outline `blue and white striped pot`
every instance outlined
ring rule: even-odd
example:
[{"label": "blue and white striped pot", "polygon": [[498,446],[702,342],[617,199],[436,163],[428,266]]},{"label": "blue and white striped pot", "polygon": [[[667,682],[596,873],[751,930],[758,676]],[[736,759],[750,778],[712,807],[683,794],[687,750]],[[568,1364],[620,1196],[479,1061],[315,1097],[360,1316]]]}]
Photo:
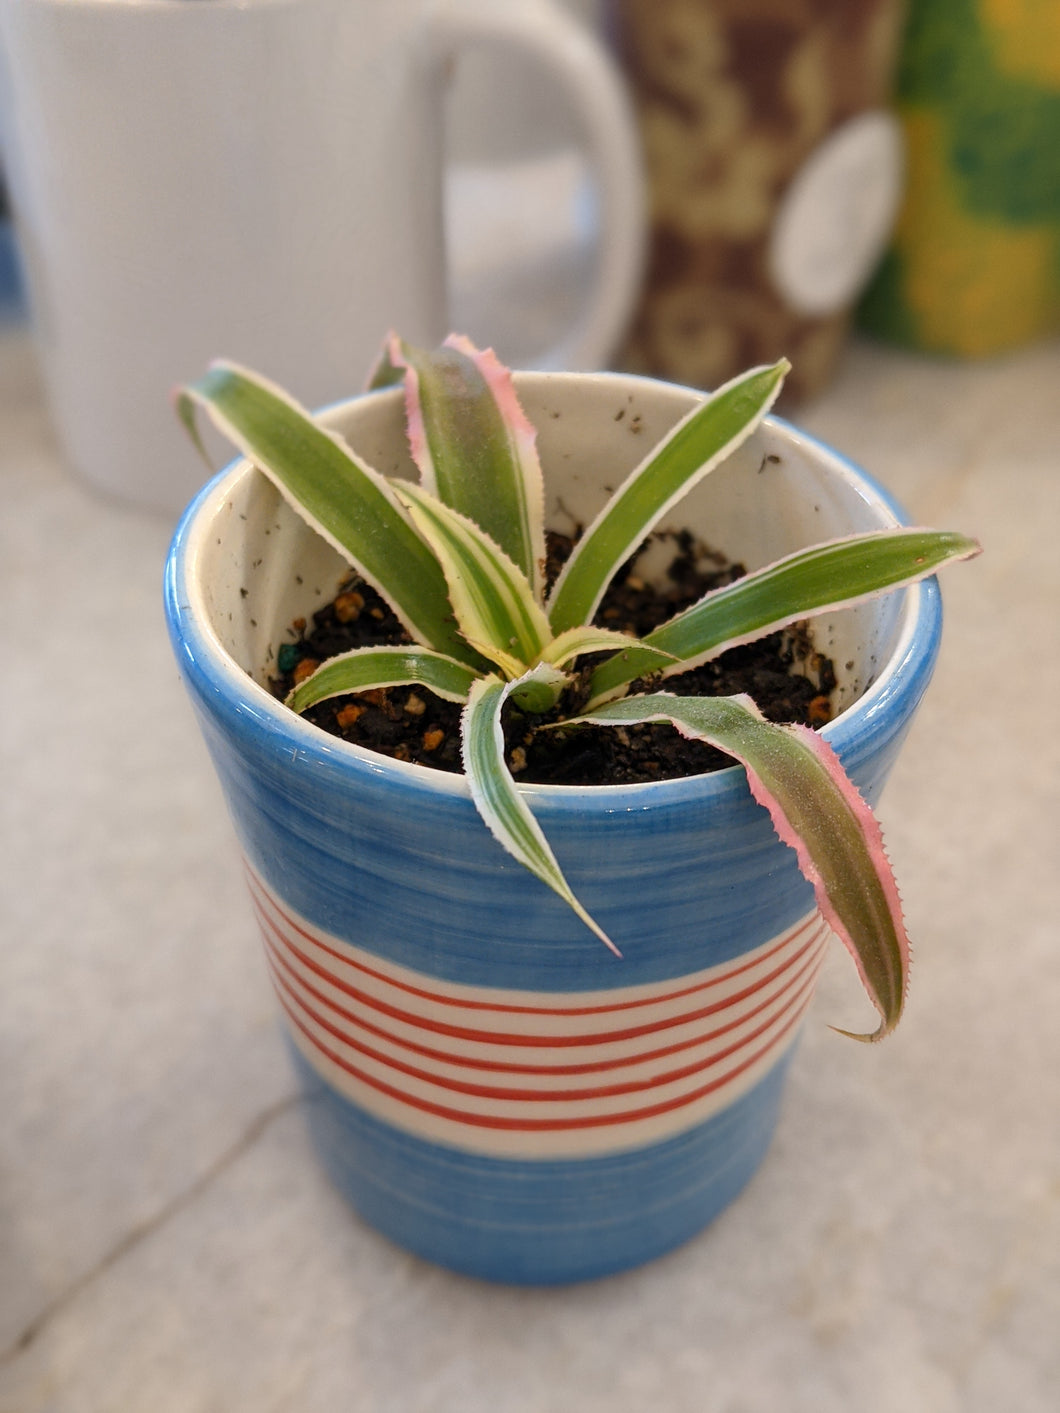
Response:
[{"label": "blue and white striped pot", "polygon": [[[246,856],[250,893],[294,1059],[315,1099],[306,1109],[325,1166],[360,1214],[398,1243],[445,1266],[490,1279],[526,1283],[572,1282],[640,1264],[692,1236],[733,1199],[761,1163],[774,1129],[783,1081],[829,936],[789,851],[749,795],[741,769],[642,786],[523,787],[573,888],[624,952],[617,961],[549,890],[508,858],[478,819],[463,778],[388,759],[331,737],[287,711],[262,685],[290,624],[333,597],[345,567],[246,462],[237,462],[201,491],[177,529],[166,574],[166,602],[172,641]],[[678,508],[675,521],[753,568],[803,544],[897,521],[897,508],[863,472],[811,438],[775,418]],[[942,616],[934,581],[818,622],[817,641],[841,671],[840,713],[825,731],[870,800],[876,798],[932,671]],[[605,495],[691,403],[689,390],[623,375],[518,374],[517,387],[538,432],[554,526],[589,520]],[[358,397],[326,414],[380,470],[410,475],[398,392]]]}]

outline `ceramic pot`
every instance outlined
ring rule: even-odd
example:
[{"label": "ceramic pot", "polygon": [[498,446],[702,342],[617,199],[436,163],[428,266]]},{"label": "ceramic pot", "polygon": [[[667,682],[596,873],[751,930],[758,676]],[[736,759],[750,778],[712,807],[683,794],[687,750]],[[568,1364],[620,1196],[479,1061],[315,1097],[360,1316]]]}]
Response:
[{"label": "ceramic pot", "polygon": [[[636,1265],[686,1240],[732,1200],[761,1163],[774,1129],[783,1081],[828,937],[790,850],[779,843],[738,767],[690,779],[622,787],[524,787],[569,882],[625,954],[616,960],[551,892],[506,855],[478,819],[463,778],[378,756],[325,734],[285,709],[265,688],[275,651],[293,622],[334,596],[345,566],[298,518],[259,472],[240,460],[204,488],[175,535],[166,575],[167,614],[174,647],[235,823],[286,1031],[309,1093],[306,1115],[327,1169],[364,1218],[401,1245],[445,1266],[490,1279],[528,1283],[575,1281]],[[751,568],[807,543],[895,522],[899,511],[864,473],[807,435],[774,418],[678,508],[673,526],[686,525]],[[817,641],[841,670],[840,713],[826,731],[866,796],[875,799],[931,673],[941,625],[937,586],[933,582],[818,621]],[[517,374],[517,389],[538,432],[552,526],[585,520],[697,395],[678,387],[624,375]],[[366,395],[329,410],[326,419],[380,470],[410,476],[399,391]]]}]

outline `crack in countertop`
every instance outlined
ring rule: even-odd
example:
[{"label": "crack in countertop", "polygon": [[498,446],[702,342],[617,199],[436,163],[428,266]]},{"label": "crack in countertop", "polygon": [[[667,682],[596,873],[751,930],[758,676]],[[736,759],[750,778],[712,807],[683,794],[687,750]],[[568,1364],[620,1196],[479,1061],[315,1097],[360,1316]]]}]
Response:
[{"label": "crack in countertop", "polygon": [[32,1346],[57,1314],[67,1307],[104,1274],[179,1213],[189,1206],[258,1141],[274,1121],[297,1105],[303,1096],[299,1090],[276,1101],[255,1118],[240,1137],[185,1189],[177,1194],[158,1211],[135,1225],[91,1266],[77,1277],[35,1315],[6,1349],[0,1350],[0,1368],[10,1364]]}]

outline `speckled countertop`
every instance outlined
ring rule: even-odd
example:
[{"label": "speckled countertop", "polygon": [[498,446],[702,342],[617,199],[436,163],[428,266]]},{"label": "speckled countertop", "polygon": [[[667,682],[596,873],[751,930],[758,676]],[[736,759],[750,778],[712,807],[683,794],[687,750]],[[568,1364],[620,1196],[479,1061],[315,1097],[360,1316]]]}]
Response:
[{"label": "speckled countertop", "polygon": [[881,808],[917,952],[908,1018],[885,1047],[857,1047],[827,1029],[855,999],[856,983],[842,955],[831,958],[795,1061],[777,1141],[759,1176],[709,1231],[653,1266],[603,1282],[554,1292],[489,1288],[425,1266],[362,1226],[328,1185],[311,1155],[220,796],[183,695],[162,626],[159,580],[170,527],[164,518],[100,501],[62,469],[24,329],[0,332],[3,864],[0,873],[0,1409],[5,1413],[244,1413],[568,1413],[766,1413],[1054,1413],[1060,1381],[1060,927],[1056,899],[1060,673],[1060,344],[965,368],[855,343],[827,393],[800,419],[881,477],[922,521],[979,533],[988,553],[946,577],[947,622],[940,668]]}]

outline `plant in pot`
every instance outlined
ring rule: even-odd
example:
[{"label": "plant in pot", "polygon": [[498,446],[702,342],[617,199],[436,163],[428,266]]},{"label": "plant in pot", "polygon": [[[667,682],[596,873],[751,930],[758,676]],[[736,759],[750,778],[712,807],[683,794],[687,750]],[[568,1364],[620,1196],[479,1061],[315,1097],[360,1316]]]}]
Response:
[{"label": "plant in pot", "polygon": [[[941,624],[935,570],[979,549],[963,535],[910,528],[865,473],[768,414],[787,364],[752,370],[709,396],[627,375],[514,374],[460,338],[429,354],[391,339],[368,393],[312,418],[279,389],[233,364],[218,364],[177,399],[190,431],[202,406],[245,455],[201,492],[177,530],[166,573],[170,633],[245,852],[250,888],[296,1063],[314,1099],[306,1113],[327,1168],[361,1213],[394,1240],[442,1264],[490,1279],[544,1283],[581,1279],[638,1264],[688,1238],[730,1201],[760,1164],[774,1127],[783,1079],[829,935],[846,943],[880,1019],[873,1040],[893,1029],[904,1003],[909,953],[893,880],[867,800],[875,799],[931,673]],[[818,640],[844,667],[836,717],[822,732],[766,721],[748,696],[684,695],[690,675],[728,650],[813,616]],[[651,538],[671,529],[711,541],[749,569],[636,639],[596,621],[603,594]],[[607,730],[649,741],[672,730],[725,752],[729,768],[641,784],[521,784],[536,745]],[[371,704],[413,718],[429,755],[436,711],[459,709],[463,773],[388,757],[322,731],[299,713],[338,697],[353,724]],[[346,582],[335,606],[397,617],[390,639],[340,653],[300,678],[283,703],[269,691],[278,643]],[[558,576],[547,572],[545,524],[580,531]]]}]

